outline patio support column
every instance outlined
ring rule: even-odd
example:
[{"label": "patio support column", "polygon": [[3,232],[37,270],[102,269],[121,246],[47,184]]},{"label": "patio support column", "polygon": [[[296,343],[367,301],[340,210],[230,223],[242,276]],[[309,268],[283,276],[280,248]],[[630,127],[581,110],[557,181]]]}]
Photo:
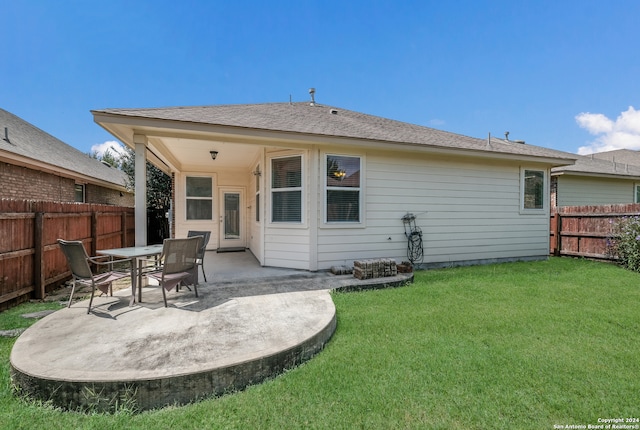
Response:
[{"label": "patio support column", "polygon": [[318,246],[319,208],[318,204],[323,200],[323,194],[320,181],[322,177],[321,172],[320,153],[315,144],[309,152],[310,156],[309,167],[310,172],[309,189],[310,195],[309,222],[309,263],[308,270],[314,272],[318,270]]},{"label": "patio support column", "polygon": [[143,246],[147,245],[147,206],[146,197],[147,193],[146,178],[147,146],[147,137],[143,135],[134,134],[133,139],[135,146],[135,246]]}]

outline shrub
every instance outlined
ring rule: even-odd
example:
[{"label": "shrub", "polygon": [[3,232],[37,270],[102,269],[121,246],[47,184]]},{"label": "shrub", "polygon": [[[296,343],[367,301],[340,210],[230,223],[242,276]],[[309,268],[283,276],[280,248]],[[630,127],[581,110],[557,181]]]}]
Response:
[{"label": "shrub", "polygon": [[640,216],[633,216],[631,217],[624,217],[613,226],[613,236],[609,241],[610,248],[609,253],[618,258],[621,265],[626,268],[633,271],[640,272]]}]

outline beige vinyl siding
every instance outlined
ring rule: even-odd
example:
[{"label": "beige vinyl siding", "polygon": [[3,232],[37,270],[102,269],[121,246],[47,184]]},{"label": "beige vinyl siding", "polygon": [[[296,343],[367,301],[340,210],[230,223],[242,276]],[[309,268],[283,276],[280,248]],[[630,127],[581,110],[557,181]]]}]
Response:
[{"label": "beige vinyl siding", "polygon": [[598,178],[578,176],[558,175],[557,192],[557,206],[603,205],[610,204],[617,204],[634,203],[634,181],[608,178]]},{"label": "beige vinyl siding", "polygon": [[[443,157],[418,156],[401,158],[378,154],[367,154],[364,186],[365,198],[364,225],[360,228],[334,228],[324,224],[319,232],[318,243],[319,268],[325,269],[337,264],[352,264],[354,259],[381,257],[392,257],[399,261],[406,260],[407,241],[401,219],[407,212],[417,214],[417,225],[422,229],[425,253],[424,262],[432,265],[548,256],[548,199],[545,200],[545,211],[541,214],[520,214],[520,164],[503,162],[453,161]],[[534,164],[533,168],[548,170]]]},{"label": "beige vinyl siding", "polygon": [[309,233],[308,229],[297,229],[268,227],[265,237],[265,266],[280,267],[285,267],[297,269],[309,269]]},{"label": "beige vinyl siding", "polygon": [[[309,225],[311,193],[309,189],[310,179],[310,157],[315,153],[308,151],[273,151],[267,150],[266,169],[266,176],[263,197],[265,206],[264,233],[264,266],[289,268],[309,270],[311,266],[310,261],[310,232]],[[271,157],[279,157],[298,156],[302,155],[302,223],[271,222],[272,215],[271,208],[272,201],[271,186]]]}]

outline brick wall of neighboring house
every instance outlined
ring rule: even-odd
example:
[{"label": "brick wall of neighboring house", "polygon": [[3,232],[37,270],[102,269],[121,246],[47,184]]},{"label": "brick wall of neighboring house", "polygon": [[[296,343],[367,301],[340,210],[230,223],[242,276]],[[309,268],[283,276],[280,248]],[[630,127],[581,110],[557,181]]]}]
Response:
[{"label": "brick wall of neighboring house", "polygon": [[23,199],[66,202],[74,202],[74,189],[75,185],[74,180],[7,163],[0,163],[0,197],[15,199]]},{"label": "brick wall of neighboring house", "polygon": [[93,185],[87,185],[85,188],[85,195],[86,203],[93,203],[114,205],[128,207],[134,207],[135,203],[134,194],[97,186]]},{"label": "brick wall of neighboring house", "polygon": [[[5,163],[0,163],[0,198],[21,199],[66,202],[75,202],[75,180],[21,166]],[[134,198],[132,193],[125,193],[121,196],[120,191],[92,185],[87,185],[85,189],[86,203],[95,203],[134,207]]]}]

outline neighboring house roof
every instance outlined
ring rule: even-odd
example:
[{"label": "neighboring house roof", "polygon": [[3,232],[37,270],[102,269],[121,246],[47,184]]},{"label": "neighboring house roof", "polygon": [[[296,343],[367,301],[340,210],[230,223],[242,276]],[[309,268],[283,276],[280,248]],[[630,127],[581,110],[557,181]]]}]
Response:
[{"label": "neighboring house roof", "polygon": [[[591,156],[576,156],[578,157],[574,165],[558,167],[552,168],[552,175],[558,175],[567,174],[571,175],[592,176],[631,179],[635,180],[640,179],[640,161],[638,165],[619,162],[617,156],[613,162],[613,158],[608,159],[612,154],[601,153]],[[628,161],[633,157],[629,156]],[[597,158],[601,156],[604,158]]]},{"label": "neighboring house roof", "polygon": [[589,156],[593,158],[599,158],[597,159],[607,160],[621,164],[626,164],[631,165],[640,166],[640,152],[634,150],[624,149],[619,149],[621,150],[616,150],[597,153],[590,154]]},{"label": "neighboring house roof", "polygon": [[126,176],[121,170],[110,167],[65,143],[6,110],[0,109],[0,157],[34,169],[48,171],[110,188],[125,190]]},{"label": "neighboring house roof", "polygon": [[136,109],[105,109],[92,111],[97,122],[102,125],[111,117],[117,122],[126,118],[130,121],[135,119],[156,121],[160,120],[174,123],[184,130],[184,124],[230,127],[235,129],[258,130],[269,132],[293,133],[311,136],[346,138],[387,143],[479,152],[485,155],[508,155],[520,158],[539,157],[558,165],[571,164],[576,157],[572,154],[541,147],[496,139],[480,139],[457,134],[316,103],[298,102],[296,103],[276,103],[237,105],[225,105]]}]

